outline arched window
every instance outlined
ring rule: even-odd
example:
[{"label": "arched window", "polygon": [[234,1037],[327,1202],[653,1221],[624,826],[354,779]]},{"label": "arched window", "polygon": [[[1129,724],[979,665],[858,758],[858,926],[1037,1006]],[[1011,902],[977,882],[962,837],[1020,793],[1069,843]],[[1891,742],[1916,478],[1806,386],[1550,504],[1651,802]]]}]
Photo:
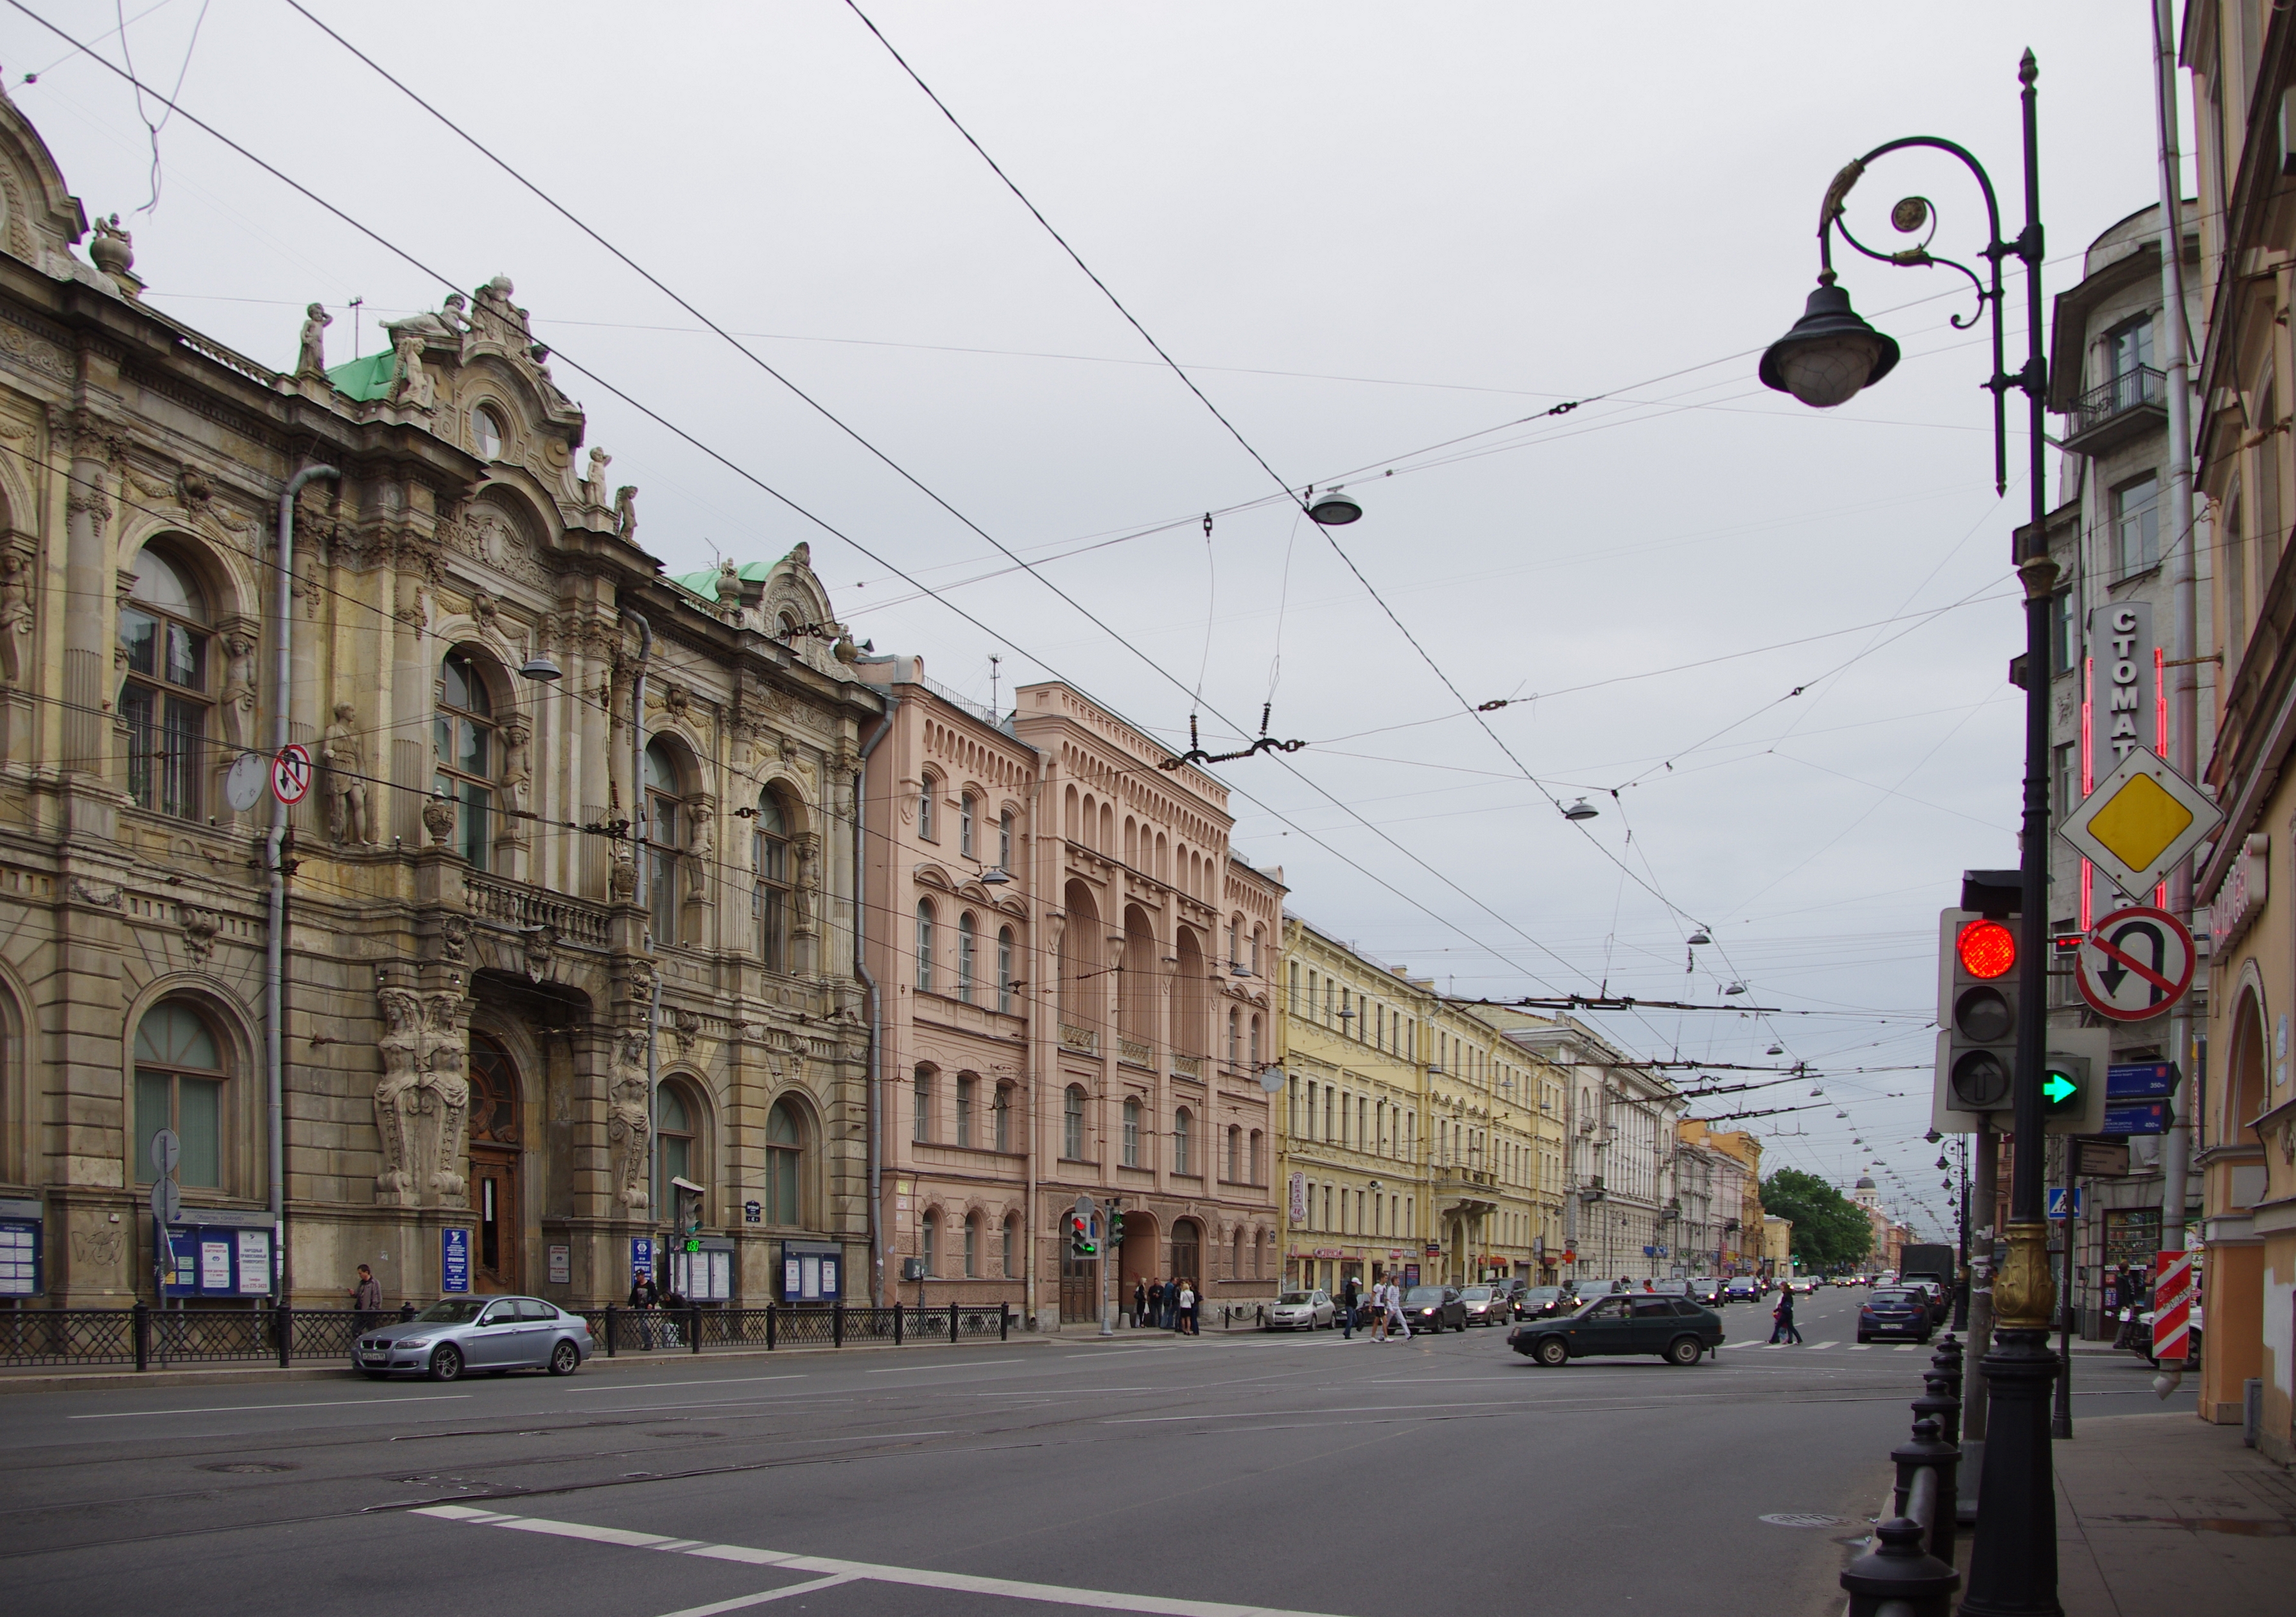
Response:
[{"label": "arched window", "polygon": [[787,938],[791,903],[790,855],[786,816],[771,791],[760,793],[751,836],[754,875],[753,915],[759,960],[767,969],[777,972],[788,971]]},{"label": "arched window", "polygon": [[975,917],[969,910],[960,915],[957,932],[957,997],[970,1005],[974,999],[977,932]]},{"label": "arched window", "polygon": [[996,945],[997,1010],[1003,1014],[1012,1014],[1013,999],[1014,937],[1010,926],[999,929]]},{"label": "arched window", "polygon": [[776,1102],[769,1112],[767,1128],[767,1194],[766,1220],[769,1225],[793,1226],[803,1223],[800,1206],[803,1134],[799,1113],[787,1099]]},{"label": "arched window", "polygon": [[1251,932],[1250,941],[1250,969],[1255,977],[1261,975],[1261,950],[1264,935],[1264,927],[1255,923]]},{"label": "arched window", "polygon": [[676,881],[678,850],[684,843],[685,818],[678,772],[668,748],[659,740],[649,743],[644,752],[648,896],[654,939],[657,945],[679,942],[677,921],[680,908]]},{"label": "arched window", "polygon": [[914,1070],[913,1079],[913,1142],[928,1143],[932,1139],[933,1073],[931,1067],[921,1066]]},{"label": "arched window", "polygon": [[488,868],[494,806],[493,770],[496,766],[496,743],[490,696],[483,679],[463,652],[449,652],[442,661],[434,734],[434,792],[455,807],[455,823],[449,846],[480,872]]},{"label": "arched window", "polygon": [[921,1229],[921,1256],[926,1275],[932,1276],[938,1274],[940,1216],[938,1209],[929,1210],[923,1214]]},{"label": "arched window", "polygon": [[938,841],[938,834],[935,810],[939,783],[935,776],[927,772],[922,778],[918,800],[918,833],[922,839],[930,841]]},{"label": "arched window", "polygon": [[1006,1279],[1021,1278],[1019,1259],[1019,1222],[1017,1215],[1007,1214],[1002,1227],[1002,1259],[1001,1272]]},{"label": "arched window", "polygon": [[1256,1068],[1261,1063],[1262,1047],[1262,1019],[1256,1014],[1251,1016],[1249,1024],[1249,1057],[1250,1064]]},{"label": "arched window", "polygon": [[955,1085],[955,1144],[961,1147],[970,1148],[975,1145],[973,1118],[979,1079],[972,1074],[959,1074]]},{"label": "arched window", "polygon": [[996,1086],[992,1104],[992,1147],[1002,1153],[1012,1151],[1011,1136],[1011,1104],[1013,1088],[1012,1084],[1001,1082]]},{"label": "arched window", "polygon": [[1181,1108],[1175,1112],[1174,1126],[1173,1173],[1182,1175],[1192,1174],[1192,1141],[1193,1118],[1188,1109]]},{"label": "arched window", "polygon": [[135,1171],[137,1183],[152,1183],[158,1176],[151,1154],[152,1139],[163,1129],[176,1132],[181,1147],[176,1178],[184,1187],[224,1189],[229,1141],[226,1138],[226,1074],[217,1039],[199,1014],[182,1001],[166,1001],[147,1011],[138,1025],[135,1044]]},{"label": "arched window", "polygon": [[1243,1231],[1240,1226],[1234,1234],[1230,1274],[1229,1278],[1240,1279],[1243,1277],[1245,1239]]},{"label": "arched window", "polygon": [[998,841],[997,868],[1010,872],[1013,856],[1013,816],[1008,809],[1000,815],[998,824]]},{"label": "arched window", "polygon": [[1230,1125],[1226,1130],[1226,1155],[1224,1177],[1229,1182],[1238,1182],[1240,1178],[1242,1140],[1241,1126]]},{"label": "arched window", "polygon": [[934,992],[934,909],[930,899],[921,899],[917,907],[916,948],[917,987],[921,992]]},{"label": "arched window", "polygon": [[121,720],[128,733],[128,791],[139,808],[181,817],[198,818],[203,814],[202,777],[209,704],[208,605],[189,571],[148,546],[137,559],[134,584],[119,617],[119,641],[126,674],[119,697]]},{"label": "arched window", "polygon": [[480,406],[472,412],[472,429],[474,451],[480,459],[491,462],[502,458],[505,438],[504,429],[500,416],[491,408]]},{"label": "arched window", "polygon": [[1085,1132],[1085,1092],[1081,1086],[1071,1085],[1065,1090],[1062,1157],[1079,1161],[1084,1159]]},{"label": "arched window", "polygon": [[966,1216],[964,1232],[964,1275],[968,1278],[977,1277],[980,1273],[980,1244],[981,1230],[981,1219],[976,1211]]},{"label": "arched window", "polygon": [[1237,1008],[1232,1007],[1229,1012],[1227,1021],[1226,1060],[1232,1067],[1241,1061],[1241,1014]]},{"label": "arched window", "polygon": [[678,1085],[664,1084],[660,1088],[657,1106],[657,1157],[661,1180],[657,1205],[665,1209],[676,1207],[669,1182],[681,1178],[692,1183],[703,1183],[698,1173],[700,1156],[693,1112]]},{"label": "arched window", "polygon": [[1252,1243],[1252,1279],[1264,1278],[1264,1257],[1267,1236],[1265,1231],[1255,1231]]},{"label": "arched window", "polygon": [[1248,1167],[1250,1185],[1263,1184],[1263,1132],[1255,1129],[1250,1132],[1248,1139]]},{"label": "arched window", "polygon": [[1141,1166],[1139,1153],[1139,1137],[1142,1107],[1136,1098],[1127,1098],[1122,1106],[1122,1162],[1124,1166],[1136,1168]]},{"label": "arched window", "polygon": [[960,852],[964,858],[972,858],[975,856],[977,808],[976,800],[972,793],[968,792],[962,794],[960,801]]}]

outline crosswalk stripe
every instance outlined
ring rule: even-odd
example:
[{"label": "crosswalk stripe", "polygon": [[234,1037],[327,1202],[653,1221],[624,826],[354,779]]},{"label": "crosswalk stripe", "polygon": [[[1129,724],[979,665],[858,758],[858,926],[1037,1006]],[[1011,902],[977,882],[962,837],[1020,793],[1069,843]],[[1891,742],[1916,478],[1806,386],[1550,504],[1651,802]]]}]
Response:
[{"label": "crosswalk stripe", "polygon": [[1850,1350],[1857,1351],[1871,1350],[1872,1343],[1858,1343],[1852,1346]]},{"label": "crosswalk stripe", "polygon": [[1818,1349],[1829,1349],[1839,1345],[1839,1339],[1816,1342],[1811,1345]]},{"label": "crosswalk stripe", "polygon": [[1896,1347],[1894,1350],[1900,1353],[1914,1351],[1920,1344],[1913,1342],[1907,1342]]}]

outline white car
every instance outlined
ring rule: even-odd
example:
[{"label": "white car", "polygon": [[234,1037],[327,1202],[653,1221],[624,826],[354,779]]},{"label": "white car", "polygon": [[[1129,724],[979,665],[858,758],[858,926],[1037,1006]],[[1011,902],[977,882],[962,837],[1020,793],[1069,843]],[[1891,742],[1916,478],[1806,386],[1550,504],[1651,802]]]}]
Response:
[{"label": "white car", "polygon": [[1266,1328],[1285,1330],[1312,1330],[1332,1326],[1336,1319],[1335,1305],[1327,1292],[1318,1289],[1311,1291],[1286,1291],[1267,1311]]},{"label": "white car", "polygon": [[1784,1289],[1797,1294],[1814,1294],[1818,1288],[1819,1282],[1812,1276],[1795,1276],[1784,1282]]}]

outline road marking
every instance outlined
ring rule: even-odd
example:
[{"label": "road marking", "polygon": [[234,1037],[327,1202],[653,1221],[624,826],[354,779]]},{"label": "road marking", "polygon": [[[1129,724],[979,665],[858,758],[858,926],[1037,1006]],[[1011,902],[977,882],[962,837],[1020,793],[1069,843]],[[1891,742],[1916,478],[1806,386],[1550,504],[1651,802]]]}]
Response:
[{"label": "road marking", "polygon": [[1761,1344],[1765,1350],[1779,1350],[1788,1344],[1784,1342],[1775,1342],[1767,1343]]},{"label": "road marking", "polygon": [[1159,1424],[1185,1421],[1230,1420],[1255,1415],[1260,1417],[1316,1416],[1398,1411],[1418,1414],[1440,1414],[1457,1409],[1482,1407],[1498,1408],[1515,1407],[1513,1400],[1481,1400],[1465,1403],[1448,1400],[1433,1404],[1349,1407],[1302,1411],[1256,1411],[1230,1414],[1195,1414],[1153,1417],[1110,1417],[1095,1424]]},{"label": "road marking", "polygon": [[1811,1345],[1817,1349],[1830,1349],[1840,1345],[1838,1339],[1816,1342]]},{"label": "road marking", "polygon": [[1872,1343],[1858,1343],[1852,1346],[1849,1350],[1856,1351],[1863,1351],[1871,1350]]},{"label": "road marking", "polygon": [[1893,1350],[1901,1353],[1914,1351],[1920,1344],[1914,1342],[1907,1342],[1896,1347]]},{"label": "road marking", "polygon": [[1174,1346],[1124,1350],[1080,1350],[1065,1354],[1060,1363],[1083,1358],[1097,1359],[1104,1358],[1142,1353],[1159,1353],[1177,1350]]},{"label": "road marking", "polygon": [[[701,1544],[661,1535],[500,1514],[457,1505],[419,1507],[409,1513],[473,1525],[497,1527],[621,1547],[668,1552],[746,1564],[778,1566],[843,1580],[866,1580],[1105,1610],[1152,1613],[1159,1617],[1316,1617],[1319,1614],[1266,1606],[1097,1590],[868,1563],[723,1544]],[[753,1598],[697,1607],[668,1617],[693,1617],[758,1602]],[[801,1585],[768,1592],[765,1597],[796,1592]]]},{"label": "road marking", "polygon": [[680,1388],[708,1385],[728,1384],[801,1378],[808,1373],[787,1373],[783,1375],[723,1378],[698,1378],[690,1380],[646,1383],[612,1383],[595,1386],[565,1388],[565,1391],[577,1394],[595,1391],[621,1391],[658,1388]]},{"label": "road marking", "polygon": [[389,1399],[368,1399],[243,1406],[210,1407],[182,1409],[155,1409],[69,1416],[67,1420],[86,1420],[211,1413],[289,1410],[419,1401],[440,1401],[474,1398],[474,1394],[401,1396]]},{"label": "road marking", "polygon": [[954,1368],[965,1368],[985,1366],[1024,1362],[1023,1358],[1014,1358],[984,1361],[966,1361],[957,1364],[925,1364],[867,1370],[866,1374],[883,1374],[909,1373],[931,1369],[945,1370]]},{"label": "road marking", "polygon": [[666,1617],[714,1617],[718,1614],[778,1600],[787,1596],[816,1591],[856,1580],[858,1573],[837,1573],[759,1593],[687,1608],[670,1613]]}]

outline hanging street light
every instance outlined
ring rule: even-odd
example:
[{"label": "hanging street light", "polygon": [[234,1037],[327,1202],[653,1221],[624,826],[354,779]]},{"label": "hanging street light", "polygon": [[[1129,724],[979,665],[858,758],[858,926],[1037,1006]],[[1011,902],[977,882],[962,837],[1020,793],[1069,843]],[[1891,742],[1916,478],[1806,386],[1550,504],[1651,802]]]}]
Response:
[{"label": "hanging street light", "polygon": [[1589,804],[1582,796],[1562,811],[1564,818],[1575,822],[1588,820],[1598,817],[1599,811]]},{"label": "hanging street light", "polygon": [[1318,494],[1311,490],[1304,510],[1310,519],[1325,527],[1351,524],[1362,517],[1363,510],[1358,502],[1338,488],[1331,488]]},{"label": "hanging street light", "polygon": [[1899,345],[1856,314],[1829,265],[1820,275],[1818,287],[1809,295],[1802,319],[1766,350],[1758,368],[1759,380],[1773,390],[1789,392],[1805,405],[1818,408],[1836,407],[1890,373],[1899,359]]}]

